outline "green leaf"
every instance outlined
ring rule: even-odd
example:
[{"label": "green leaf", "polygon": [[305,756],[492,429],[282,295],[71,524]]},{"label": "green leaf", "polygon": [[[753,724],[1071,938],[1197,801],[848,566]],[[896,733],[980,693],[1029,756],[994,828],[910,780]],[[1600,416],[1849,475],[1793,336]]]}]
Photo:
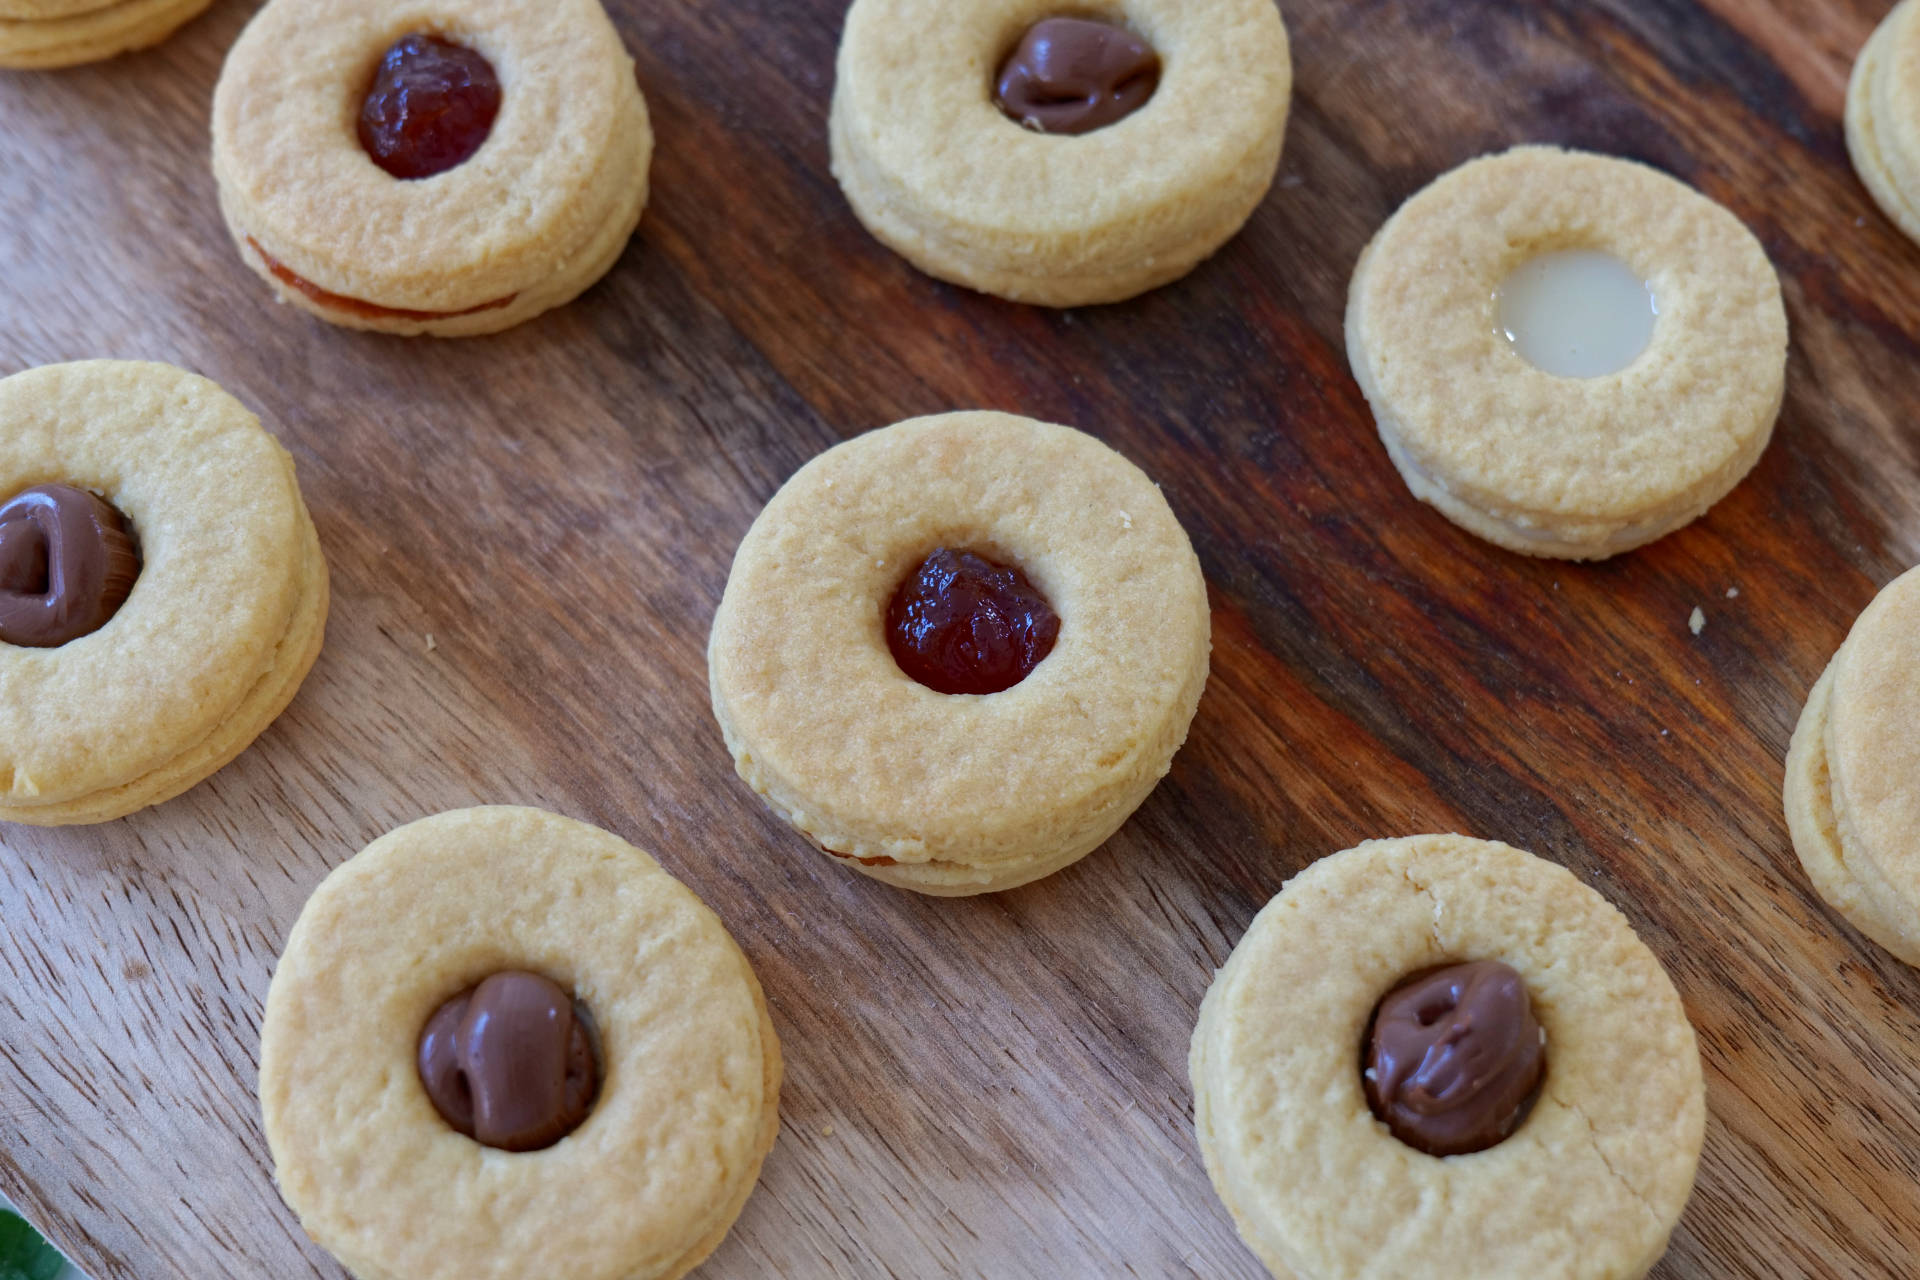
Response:
[{"label": "green leaf", "polygon": [[0,1210],[0,1280],[56,1280],[66,1265],[63,1256],[51,1246],[19,1215],[10,1211]]}]

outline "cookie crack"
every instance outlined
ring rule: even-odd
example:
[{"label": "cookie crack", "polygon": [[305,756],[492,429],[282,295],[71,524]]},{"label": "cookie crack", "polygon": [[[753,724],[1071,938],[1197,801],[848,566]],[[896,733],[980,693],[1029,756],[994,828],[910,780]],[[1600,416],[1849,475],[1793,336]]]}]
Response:
[{"label": "cookie crack", "polygon": [[1643,1193],[1614,1167],[1599,1141],[1596,1127],[1582,1107],[1563,1098],[1555,1098],[1557,1102],[1580,1119],[1587,1130],[1590,1147],[1610,1177],[1629,1195],[1651,1222],[1658,1226],[1661,1216]]},{"label": "cookie crack", "polygon": [[1442,903],[1429,887],[1419,882],[1409,868],[1402,868],[1401,874],[1407,885],[1419,895],[1427,899],[1432,911],[1432,918],[1429,924],[1430,935],[1436,951],[1445,952],[1447,949],[1442,937]]}]

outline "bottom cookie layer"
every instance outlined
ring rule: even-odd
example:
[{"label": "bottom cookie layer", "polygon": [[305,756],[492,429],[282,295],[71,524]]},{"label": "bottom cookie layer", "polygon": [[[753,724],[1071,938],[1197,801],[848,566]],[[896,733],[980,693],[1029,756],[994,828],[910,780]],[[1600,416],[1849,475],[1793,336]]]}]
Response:
[{"label": "bottom cookie layer", "polygon": [[125,0],[104,8],[65,18],[29,20],[0,20],[0,69],[56,69],[92,63],[157,44],[208,8],[212,0]]}]

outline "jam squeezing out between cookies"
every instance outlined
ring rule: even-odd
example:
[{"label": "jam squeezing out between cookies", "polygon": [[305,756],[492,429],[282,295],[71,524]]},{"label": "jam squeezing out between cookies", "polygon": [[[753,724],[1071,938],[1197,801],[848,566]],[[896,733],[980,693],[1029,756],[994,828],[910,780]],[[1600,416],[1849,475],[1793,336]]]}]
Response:
[{"label": "jam squeezing out between cookies", "polygon": [[389,174],[405,180],[426,178],[453,169],[471,158],[488,138],[501,104],[501,88],[492,64],[476,50],[432,35],[410,34],[400,39],[384,55],[362,105],[358,123],[359,141],[372,160]]},{"label": "jam squeezing out between cookies", "polygon": [[995,103],[1005,115],[1029,129],[1048,134],[1083,135],[1119,122],[1142,108],[1158,89],[1161,63],[1153,48],[1129,30],[1106,22],[1080,18],[1050,18],[1033,25],[1001,66],[996,81]]},{"label": "jam squeezing out between cookies", "polygon": [[455,318],[503,308],[513,303],[519,295],[511,295],[460,311],[444,312],[410,310],[386,307],[330,292],[300,276],[263,249],[250,235],[246,241],[275,278],[323,307],[367,319],[395,319],[421,322]]},{"label": "jam squeezing out between cookies", "polygon": [[941,548],[929,555],[897,589],[890,603],[886,618],[889,647],[900,668],[917,682],[944,694],[993,694],[1022,682],[1052,651],[1061,622],[1042,593],[1017,569],[998,564],[970,552]]},{"label": "jam squeezing out between cookies", "polygon": [[56,648],[97,631],[112,619],[129,596],[141,569],[138,552],[124,515],[111,504],[89,492],[69,485],[51,484],[30,487],[0,505],[0,643],[32,648]]},{"label": "jam squeezing out between cookies", "polygon": [[524,971],[510,970],[497,973],[442,1004],[425,1025],[418,1046],[418,1074],[434,1107],[451,1127],[487,1146],[515,1153],[550,1147],[578,1127],[591,1111],[601,1081],[590,1033],[570,997],[550,979]]},{"label": "jam squeezing out between cookies", "polygon": [[1522,977],[1508,965],[1495,961],[1476,961],[1417,972],[1398,985],[1379,1002],[1365,1044],[1363,1080],[1369,1106],[1400,1141],[1430,1155],[1447,1156],[1483,1151],[1505,1140],[1527,1116],[1545,1073],[1545,1040]]}]

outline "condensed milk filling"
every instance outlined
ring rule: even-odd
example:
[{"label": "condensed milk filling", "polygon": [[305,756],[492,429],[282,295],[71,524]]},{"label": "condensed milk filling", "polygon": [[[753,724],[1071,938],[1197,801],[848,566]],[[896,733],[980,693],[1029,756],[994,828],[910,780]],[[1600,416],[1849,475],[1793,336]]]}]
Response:
[{"label": "condensed milk filling", "polygon": [[1597,250],[1578,249],[1547,253],[1528,260],[1507,277],[1494,294],[1496,331],[1525,361],[1546,373],[1564,378],[1598,378],[1618,373],[1633,364],[1649,345],[1658,317],[1658,301],[1652,288],[1617,257]]}]

